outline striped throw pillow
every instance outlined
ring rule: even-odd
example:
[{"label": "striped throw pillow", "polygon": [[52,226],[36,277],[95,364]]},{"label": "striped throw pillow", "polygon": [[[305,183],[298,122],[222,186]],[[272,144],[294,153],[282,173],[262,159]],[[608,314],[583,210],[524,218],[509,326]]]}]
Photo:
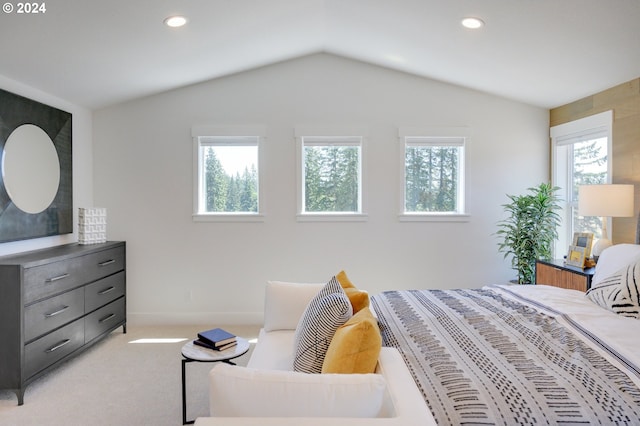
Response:
[{"label": "striped throw pillow", "polygon": [[294,357],[293,370],[298,372],[313,373],[321,373],[322,367],[326,353],[336,330],[346,322],[352,315],[351,303],[336,278],[334,276],[309,303],[299,322],[294,335]]},{"label": "striped throw pillow", "polygon": [[620,315],[635,318],[640,318],[640,260],[629,264],[617,272],[599,282],[586,293],[590,300],[602,307]]}]

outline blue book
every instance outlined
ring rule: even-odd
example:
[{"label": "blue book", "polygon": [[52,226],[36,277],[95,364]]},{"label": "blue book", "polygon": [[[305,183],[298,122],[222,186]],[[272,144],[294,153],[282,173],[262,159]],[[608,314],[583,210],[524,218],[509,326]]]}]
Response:
[{"label": "blue book", "polygon": [[208,343],[202,340],[198,339],[197,339],[193,341],[194,345],[200,346],[209,349],[218,351],[222,351],[236,346],[238,342],[234,340],[233,342],[220,346],[215,346]]},{"label": "blue book", "polygon": [[232,334],[227,331],[220,328],[215,328],[210,330],[209,330],[198,333],[198,338],[203,341],[206,342],[215,347],[223,346],[236,340],[236,336]]}]

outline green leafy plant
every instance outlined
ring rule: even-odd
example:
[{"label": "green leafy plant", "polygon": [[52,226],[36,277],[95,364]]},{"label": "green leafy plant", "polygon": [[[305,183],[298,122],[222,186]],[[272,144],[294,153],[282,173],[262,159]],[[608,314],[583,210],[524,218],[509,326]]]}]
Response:
[{"label": "green leafy plant", "polygon": [[560,216],[557,211],[561,208],[558,204],[559,199],[556,194],[559,188],[543,182],[537,187],[528,188],[528,193],[523,195],[507,195],[511,202],[503,205],[508,217],[498,223],[499,230],[495,233],[502,239],[498,244],[499,252],[504,253],[504,258],[512,255],[512,268],[518,272],[518,284],[535,283],[535,263],[537,259],[550,260],[552,256],[552,244],[558,236],[557,229],[561,221]]}]

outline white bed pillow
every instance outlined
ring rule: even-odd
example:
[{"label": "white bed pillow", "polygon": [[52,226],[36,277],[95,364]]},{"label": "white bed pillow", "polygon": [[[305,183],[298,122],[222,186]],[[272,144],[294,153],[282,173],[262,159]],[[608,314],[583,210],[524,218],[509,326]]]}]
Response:
[{"label": "white bed pillow", "polygon": [[640,245],[624,243],[626,244],[616,244],[604,250],[599,257],[596,267],[595,273],[592,279],[592,287],[596,286],[604,279],[609,277],[618,272],[627,265],[640,258]]},{"label": "white bed pillow", "polygon": [[382,409],[386,386],[386,381],[381,374],[311,374],[273,370],[262,370],[219,363],[210,371],[210,413],[212,417],[361,417],[370,418],[379,416]]},{"label": "white bed pillow", "polygon": [[268,281],[265,290],[265,300],[264,323],[263,327],[265,331],[286,330],[295,330],[301,317],[310,301],[324,287],[325,283],[296,283],[276,281]]},{"label": "white bed pillow", "polygon": [[640,314],[640,258],[626,265],[612,275],[602,279],[588,290],[586,294],[588,298],[598,305],[619,315],[634,318],[639,318]]}]

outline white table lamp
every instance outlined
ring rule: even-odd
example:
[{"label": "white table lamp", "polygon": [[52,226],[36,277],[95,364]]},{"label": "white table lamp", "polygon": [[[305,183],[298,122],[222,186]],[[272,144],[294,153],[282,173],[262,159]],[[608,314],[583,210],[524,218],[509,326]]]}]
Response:
[{"label": "white table lamp", "polygon": [[599,184],[597,185],[585,185],[579,186],[578,205],[578,213],[582,216],[598,216],[602,217],[602,234],[601,238],[597,240],[592,249],[592,254],[596,260],[603,250],[612,245],[612,242],[608,239],[607,228],[607,217],[630,217],[634,216],[634,185],[630,184]]}]

